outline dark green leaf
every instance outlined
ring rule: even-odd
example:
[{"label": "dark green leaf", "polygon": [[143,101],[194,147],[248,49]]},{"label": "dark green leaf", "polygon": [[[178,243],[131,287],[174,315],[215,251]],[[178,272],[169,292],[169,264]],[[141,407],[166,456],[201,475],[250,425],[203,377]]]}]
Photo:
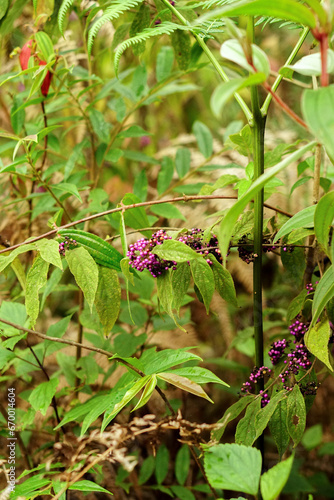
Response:
[{"label": "dark green leaf", "polygon": [[188,476],[190,467],[190,454],[188,445],[183,444],[177,453],[175,461],[175,475],[177,480],[180,485],[184,485]]},{"label": "dark green leaf", "polygon": [[330,228],[332,225],[334,217],[334,190],[325,195],[321,198],[316,206],[314,218],[314,222],[315,234],[318,241],[328,255],[329,255],[329,236]]},{"label": "dark green leaf", "polygon": [[289,444],[290,438],[287,428],[287,399],[283,399],[283,400],[279,402],[277,407],[269,422],[269,428],[274,440],[277,447],[280,458],[281,459]]},{"label": "dark green leaf", "polygon": [[232,277],[229,271],[220,264],[212,254],[210,254],[210,258],[212,262],[212,270],[214,278],[215,287],[220,296],[229,303],[237,307],[238,306],[234,284]]},{"label": "dark green leaf", "polygon": [[257,434],[256,425],[256,419],[257,415],[261,408],[261,398],[257,397],[252,403],[251,402],[247,408],[245,415],[239,422],[236,429],[235,438],[236,443],[243,444],[247,446],[251,446],[254,442],[256,438]]},{"label": "dark green leaf", "polygon": [[289,323],[293,319],[299,314],[303,307],[308,294],[307,290],[305,289],[304,289],[292,300],[288,307],[287,312],[287,322]]},{"label": "dark green leaf", "polygon": [[154,471],[155,467],[155,456],[151,455],[145,459],[140,469],[138,480],[138,484],[141,485],[146,483],[152,475]]},{"label": "dark green leaf", "polygon": [[169,452],[166,446],[165,445],[161,445],[158,449],[156,456],[156,465],[155,472],[157,483],[160,484],[163,482],[167,475],[169,466]]},{"label": "dark green leaf", "polygon": [[319,282],[315,291],[312,306],[312,321],[310,327],[311,329],[315,324],[326,305],[334,296],[334,268],[332,264],[327,270],[321,278]]},{"label": "dark green leaf", "polygon": [[184,71],[187,70],[190,61],[191,53],[191,40],[189,34],[182,30],[177,29],[171,34],[171,38],[172,46],[174,50],[176,60],[180,69]]},{"label": "dark green leaf", "polygon": [[39,312],[39,290],[46,284],[47,280],[47,276],[49,268],[49,263],[43,260],[39,254],[34,260],[33,264],[30,269],[27,276],[26,291],[26,297],[25,304],[27,313],[31,321],[31,325],[34,326],[36,322]]},{"label": "dark green leaf", "polygon": [[112,495],[112,493],[94,482],[87,480],[80,480],[73,484],[67,489],[72,490],[88,492],[101,492],[109,494],[107,495]]},{"label": "dark green leaf", "polygon": [[191,275],[190,268],[187,262],[180,262],[176,267],[176,269],[172,271],[171,281],[173,293],[173,308],[177,310],[178,316],[180,309],[184,295],[187,293],[190,283],[190,279]]},{"label": "dark green leaf", "polygon": [[298,384],[296,384],[293,389],[288,395],[287,402],[287,428],[290,435],[294,442],[294,446],[295,448],[302,438],[305,429],[306,421],[306,414],[305,401],[303,396],[299,388]]}]

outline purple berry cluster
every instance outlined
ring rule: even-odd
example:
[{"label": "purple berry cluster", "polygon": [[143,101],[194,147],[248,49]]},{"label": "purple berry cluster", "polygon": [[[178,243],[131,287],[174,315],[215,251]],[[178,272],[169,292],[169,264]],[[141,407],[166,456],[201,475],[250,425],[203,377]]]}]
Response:
[{"label": "purple berry cluster", "polygon": [[[244,383],[241,388],[241,392],[243,395],[250,394],[254,392],[253,390],[255,385],[259,380],[264,378],[266,374],[267,375],[271,375],[271,369],[265,366],[259,367],[254,367],[249,377],[249,380]],[[269,403],[270,399],[267,393],[261,390],[260,392],[261,398],[261,407],[265,406]]]},{"label": "purple berry cluster", "polygon": [[59,243],[59,253],[64,256],[65,256],[65,251],[73,247],[77,246],[77,241],[71,238],[65,238],[65,240],[64,241]]},{"label": "purple berry cluster", "polygon": [[309,323],[305,323],[301,320],[301,316],[297,316],[294,321],[289,327],[290,332],[295,338],[294,343],[300,342],[303,338],[309,327]]},{"label": "purple berry cluster", "polygon": [[[127,256],[130,260],[130,266],[142,273],[143,269],[148,269],[152,276],[156,278],[161,275],[166,271],[171,268],[175,270],[177,263],[174,261],[168,261],[160,258],[152,252],[156,245],[160,245],[166,240],[171,239],[164,230],[160,230],[153,234],[150,239],[142,238],[133,244],[129,245]],[[214,255],[220,263],[222,260],[218,247],[218,239],[214,236],[208,241],[204,241],[203,236],[203,229],[194,228],[186,232],[181,233],[177,240],[183,243],[204,256],[207,256],[206,260],[209,265],[213,265],[209,257],[210,253]]]},{"label": "purple berry cluster", "polygon": [[290,340],[283,339],[281,340],[275,341],[271,346],[271,348],[268,353],[269,356],[273,365],[277,365],[280,360],[285,353],[285,349],[289,346],[290,342]]},{"label": "purple berry cluster", "polygon": [[306,287],[307,293],[308,295],[314,292],[315,290],[315,286],[320,282],[316,281],[314,286],[312,283],[310,283],[306,284],[305,289]]},{"label": "purple berry cluster", "polygon": [[284,389],[289,390],[293,389],[290,386],[286,385],[287,379],[292,375],[297,375],[300,369],[307,370],[312,364],[309,358],[309,352],[304,344],[297,344],[294,350],[287,355],[288,359],[283,362],[287,365],[285,371],[279,375]]},{"label": "purple berry cluster", "polygon": [[[240,259],[248,264],[254,261],[258,254],[254,253],[253,242],[250,243],[244,235],[238,242],[238,251]],[[264,237],[263,242],[263,246],[262,248],[263,252],[267,253],[275,250],[277,247],[271,243],[270,239]]]},{"label": "purple berry cluster", "polygon": [[313,382],[309,382],[300,385],[300,389],[303,395],[306,396],[315,396],[317,393],[318,385],[316,382],[312,381]]},{"label": "purple berry cluster", "polygon": [[130,266],[142,273],[143,269],[148,269],[152,276],[156,278],[157,277],[170,268],[175,268],[177,262],[168,261],[161,259],[156,255],[151,252],[157,245],[161,245],[166,240],[171,239],[164,230],[160,230],[154,233],[150,239],[142,238],[133,244],[129,245],[129,249],[126,256],[130,259]]}]

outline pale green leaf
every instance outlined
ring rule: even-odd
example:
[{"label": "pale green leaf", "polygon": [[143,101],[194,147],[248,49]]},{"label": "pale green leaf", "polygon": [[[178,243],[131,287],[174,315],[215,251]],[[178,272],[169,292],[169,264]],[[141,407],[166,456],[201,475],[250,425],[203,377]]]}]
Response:
[{"label": "pale green leaf", "polygon": [[108,495],[112,495],[114,494],[102,487],[96,483],[88,480],[80,480],[82,481],[78,481],[70,486],[69,487],[68,489],[71,490],[89,492],[98,492],[107,493]]},{"label": "pale green leaf", "polygon": [[162,373],[160,372],[157,376],[161,379],[181,389],[197,396],[205,399],[212,403],[214,402],[211,399],[203,389],[200,385],[185,377],[176,374],[172,372],[168,372]]},{"label": "pale green leaf", "polygon": [[157,382],[157,375],[153,374],[147,383],[137,404],[132,411],[134,411],[140,408],[146,404],[149,400],[156,386]]},{"label": "pale green leaf", "polygon": [[121,290],[119,281],[117,271],[103,266],[98,266],[99,279],[95,299],[95,304],[98,315],[104,329],[104,334],[108,335],[111,331],[119,314],[121,301]]},{"label": "pale green leaf", "polygon": [[[221,47],[220,53],[222,57],[231,61],[237,64],[253,74],[254,68],[250,65],[246,58],[245,54],[239,40],[232,39],[224,42]],[[269,61],[264,51],[254,44],[252,44],[252,55],[253,63],[257,71],[264,74],[264,79],[269,76],[270,70],[270,66]],[[260,81],[258,81],[254,84],[263,83]]]},{"label": "pale green leaf", "polygon": [[[321,53],[315,53],[303,57],[293,65],[284,66],[284,68],[289,68],[298,73],[303,75],[310,76],[320,76],[322,72],[321,61]],[[328,48],[327,53],[327,72],[331,74],[334,72],[334,51]]]},{"label": "pale green leaf", "polygon": [[319,359],[332,371],[334,371],[329,359],[329,348],[328,343],[332,332],[330,326],[329,322],[327,318],[323,318],[320,322],[316,324],[306,332],[304,339],[307,349],[315,356]]},{"label": "pale green leaf", "polygon": [[151,252],[155,254],[162,259],[172,261],[179,263],[186,262],[190,261],[194,259],[203,259],[203,257],[184,243],[174,240],[165,240],[162,245],[157,245]]},{"label": "pale green leaf", "polygon": [[59,252],[59,243],[55,240],[48,240],[43,238],[43,239],[36,241],[36,247],[39,252],[42,259],[51,264],[61,269],[63,269],[61,260]]},{"label": "pale green leaf", "polygon": [[35,259],[29,271],[27,276],[26,287],[26,293],[25,304],[27,313],[30,317],[32,328],[35,324],[39,313],[39,290],[44,286],[47,281],[47,276],[49,267],[49,263],[43,260],[39,254]]},{"label": "pale green leaf", "polygon": [[197,384],[214,383],[220,384],[229,387],[229,385],[222,380],[209,370],[201,367],[187,367],[183,368],[173,369],[172,373],[188,378]]},{"label": "pale green leaf", "polygon": [[305,400],[299,388],[298,384],[295,384],[292,391],[288,393],[287,402],[287,429],[291,437],[294,442],[294,447],[296,447],[300,441],[303,435],[305,429],[306,423],[306,413]]},{"label": "pale green leaf", "polygon": [[307,207],[296,214],[287,221],[280,229],[277,233],[274,239],[274,243],[279,239],[290,233],[292,231],[301,228],[307,228],[314,227],[314,217],[316,206],[312,205]]},{"label": "pale green leaf", "polygon": [[294,459],[294,455],[291,455],[288,459],[279,463],[270,469],[261,476],[261,480],[260,487],[263,500],[275,500],[279,495],[283,489],[289,477],[293,463]]},{"label": "pale green leaf", "polygon": [[334,191],[331,191],[322,197],[319,201],[316,207],[314,218],[314,222],[315,234],[318,241],[328,255],[329,255],[329,235],[330,229],[332,225],[334,217]]},{"label": "pale green leaf", "polygon": [[261,472],[262,460],[260,451],[254,448],[236,444],[220,444],[207,449],[204,454],[204,466],[209,482],[214,488],[218,488],[235,491],[241,491],[256,496],[258,492],[260,478]]},{"label": "pale green leaf", "polygon": [[312,305],[312,321],[310,327],[311,328],[314,326],[319,317],[326,305],[334,296],[334,268],[332,264],[324,274],[317,285],[314,295]]},{"label": "pale green leaf", "polygon": [[334,84],[326,87],[322,87],[315,90],[308,89],[303,93],[301,105],[304,118],[309,128],[319,142],[324,145],[328,154],[332,161],[334,160],[334,145],[333,141],[334,131],[334,123],[332,110],[334,106]]},{"label": "pale green leaf", "polygon": [[85,298],[91,310],[95,299],[96,291],[97,291],[99,274],[98,267],[93,258],[86,249],[82,247],[79,247],[72,250],[66,250],[66,258],[71,272],[75,278],[76,282],[83,292]]},{"label": "pale green leaf", "polygon": [[0,272],[4,270],[7,266],[11,264],[17,256],[21,254],[29,251],[36,250],[36,246],[32,243],[24,245],[22,245],[15,249],[8,255],[7,256],[7,251],[0,255]]},{"label": "pale green leaf", "polygon": [[206,159],[211,156],[213,152],[213,138],[211,133],[208,127],[203,123],[199,121],[195,121],[192,128],[193,134],[194,134],[200,151]]}]

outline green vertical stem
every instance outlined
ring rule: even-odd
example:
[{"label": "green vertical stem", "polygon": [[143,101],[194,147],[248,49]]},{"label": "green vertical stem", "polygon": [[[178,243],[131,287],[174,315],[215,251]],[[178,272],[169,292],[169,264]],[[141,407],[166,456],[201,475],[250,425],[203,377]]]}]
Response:
[{"label": "green vertical stem", "polygon": [[[255,350],[255,363],[257,367],[262,367],[264,362],[263,349],[263,320],[262,297],[262,255],[263,221],[264,193],[263,189],[254,197],[254,253],[255,257],[253,267],[253,314],[254,328]],[[251,105],[253,117],[252,132],[253,130],[253,151],[254,173],[254,182],[264,173],[264,144],[265,126],[266,118],[262,116],[259,100],[258,86],[251,86]],[[254,21],[251,17],[248,24],[248,32],[251,43],[254,43]],[[264,464],[264,440],[262,434],[257,441],[257,446],[261,453],[262,457],[262,464]],[[256,392],[258,393],[264,389],[264,381],[262,378],[256,385]]]}]

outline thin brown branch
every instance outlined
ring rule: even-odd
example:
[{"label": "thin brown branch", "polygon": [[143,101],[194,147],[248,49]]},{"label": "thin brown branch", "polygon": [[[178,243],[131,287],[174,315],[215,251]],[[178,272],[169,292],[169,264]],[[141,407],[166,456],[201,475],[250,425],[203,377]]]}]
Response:
[{"label": "thin brown branch", "polygon": [[[0,254],[13,250],[27,244],[35,242],[47,237],[55,235],[59,229],[64,229],[72,227],[80,223],[92,220],[114,213],[139,207],[151,206],[166,203],[186,202],[198,200],[202,200],[233,199],[237,199],[237,196],[215,195],[207,195],[203,196],[197,195],[182,195],[184,196],[163,200],[159,200],[137,203],[138,204],[125,205],[86,217],[59,227],[60,228],[55,229],[26,241],[17,244],[4,249],[0,250]],[[270,205],[265,204],[266,207],[279,213],[292,217],[292,214],[285,212]]]}]

